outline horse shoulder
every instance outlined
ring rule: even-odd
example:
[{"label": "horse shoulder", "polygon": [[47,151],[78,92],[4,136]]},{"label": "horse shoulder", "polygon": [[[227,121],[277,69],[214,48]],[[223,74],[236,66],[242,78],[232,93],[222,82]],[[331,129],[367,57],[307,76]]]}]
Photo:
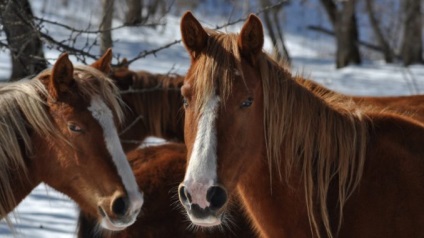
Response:
[{"label": "horse shoulder", "polygon": [[378,146],[388,152],[388,151],[395,152],[397,156],[392,157],[402,157],[406,156],[423,158],[418,161],[424,164],[424,145],[423,147],[424,139],[424,124],[411,118],[406,117],[394,114],[379,114],[371,117],[372,121],[372,126],[369,134],[370,136],[370,142],[374,142],[370,149],[374,150],[372,147]]},{"label": "horse shoulder", "polygon": [[[422,203],[424,196],[424,128],[420,123],[404,117],[393,115],[374,115],[370,117],[373,122],[372,127],[369,132],[364,170],[360,185],[349,199],[345,205],[343,223],[339,236],[344,237],[379,237],[415,237],[415,234],[422,234],[424,218],[424,207]],[[387,229],[388,225],[392,229]]]},{"label": "horse shoulder", "polygon": [[[414,193],[414,197],[420,197],[424,200],[424,125],[419,122],[406,117],[398,116],[393,114],[389,116],[382,115],[375,119],[373,123],[373,128],[370,133],[370,139],[367,150],[367,164],[364,173],[366,178],[372,177],[381,188],[399,192],[400,193]],[[369,176],[367,177],[367,171]]]}]

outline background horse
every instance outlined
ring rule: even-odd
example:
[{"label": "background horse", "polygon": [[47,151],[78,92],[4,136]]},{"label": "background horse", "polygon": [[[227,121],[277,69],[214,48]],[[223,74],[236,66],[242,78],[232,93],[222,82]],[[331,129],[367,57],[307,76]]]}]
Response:
[{"label": "background horse", "polygon": [[306,88],[310,91],[318,95],[324,95],[327,97],[345,97],[344,101],[351,99],[356,103],[361,106],[368,107],[372,107],[376,110],[386,110],[384,111],[400,114],[409,117],[424,123],[424,95],[398,96],[390,96],[378,97],[366,96],[364,97],[360,96],[356,96],[344,95],[328,89],[321,85],[313,81],[305,79],[301,77],[295,77],[296,82],[300,84]]},{"label": "background horse", "polygon": [[96,228],[96,221],[88,216],[81,217],[79,225],[78,234],[78,238],[137,238],[141,237],[180,238],[236,237],[256,237],[250,225],[237,208],[236,205],[234,212],[234,218],[230,218],[235,224],[228,228],[209,230],[203,230],[189,229],[189,223],[182,212],[177,200],[177,188],[178,184],[183,178],[186,165],[186,149],[184,144],[171,143],[158,146],[145,147],[128,153],[128,157],[138,184],[144,193],[145,201],[141,215],[134,224],[123,231],[111,233],[105,232],[98,232]]},{"label": "background horse", "polygon": [[145,138],[149,136],[153,136],[175,141],[183,141],[183,129],[184,115],[182,109],[182,98],[180,92],[180,88],[183,82],[183,77],[175,74],[153,74],[146,71],[135,71],[129,70],[124,58],[122,66],[113,68],[111,77],[119,88],[122,99],[127,106],[124,109],[126,116],[126,123],[119,134],[125,151],[130,151],[138,147]]},{"label": "background horse", "polygon": [[0,216],[3,219],[35,187],[42,182],[67,195],[78,203],[83,211],[99,219],[104,229],[119,230],[133,223],[138,214],[143,201],[119,141],[115,125],[124,119],[120,107],[116,87],[105,75],[110,67],[111,51],[108,52],[91,66],[73,66],[66,53],[60,56],[52,69],[46,70],[31,80],[22,80],[18,82],[2,84],[0,90]]},{"label": "background horse", "polygon": [[326,94],[318,95],[295,81],[294,76],[262,51],[264,38],[262,24],[256,16],[250,15],[239,34],[226,34],[204,29],[191,13],[186,13],[181,19],[181,30],[183,42],[191,57],[191,64],[182,89],[185,102],[185,142],[187,147],[188,163],[183,183],[179,187],[180,200],[192,222],[200,226],[210,226],[219,225],[226,208],[229,195],[237,193],[255,226],[263,237],[311,237],[315,236],[364,237],[416,237],[423,235],[424,209],[422,203],[424,196],[424,146],[424,129],[421,124],[407,117],[367,107],[360,107],[349,98]]}]

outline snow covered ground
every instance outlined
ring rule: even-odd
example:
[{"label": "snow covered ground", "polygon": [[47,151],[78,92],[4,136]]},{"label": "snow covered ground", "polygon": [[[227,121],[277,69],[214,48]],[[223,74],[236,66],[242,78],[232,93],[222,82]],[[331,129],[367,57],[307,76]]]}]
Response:
[{"label": "snow covered ground", "polygon": [[[355,95],[372,95],[376,96],[391,95],[406,95],[424,93],[424,67],[418,65],[405,68],[395,64],[387,65],[381,62],[367,62],[360,66],[351,66],[337,71],[333,62],[334,43],[333,39],[323,36],[311,37],[297,32],[291,27],[286,35],[286,42],[294,64],[293,71],[304,75],[325,85],[330,88],[343,93]],[[76,221],[78,210],[75,204],[63,195],[42,184],[35,189],[16,209],[17,219],[12,218],[16,232],[15,237],[45,238],[66,238],[75,237]],[[114,52],[122,57],[133,58],[140,50],[156,48],[180,38],[179,27],[179,16],[171,16],[167,19],[167,26],[156,29],[147,28],[137,29],[122,29],[114,33],[114,39],[120,40],[114,45]],[[162,73],[171,71],[184,74],[189,64],[189,58],[182,45],[178,44],[157,54],[134,62],[130,67],[134,69],[143,69]],[[68,9],[62,9],[57,13],[51,13],[53,9],[57,8],[60,1],[34,0],[32,4],[36,15],[58,20],[69,19],[77,26],[82,22],[90,20],[94,25],[95,21],[90,16],[90,11],[77,5],[70,5]],[[7,78],[10,72],[10,64],[7,52],[0,52],[0,78]],[[0,238],[14,236],[4,221],[0,221]],[[197,15],[203,24],[213,27],[218,24],[216,17],[212,19],[202,15]],[[46,57],[54,61],[59,55],[58,51],[46,48]],[[59,29],[53,28],[48,31],[58,37],[66,37],[66,33]],[[226,31],[239,31],[241,24],[224,29]],[[271,49],[270,41],[266,41],[266,48]],[[71,15],[76,12],[82,17]],[[300,12],[293,11],[298,17]],[[115,26],[121,23],[115,20]],[[228,19],[222,19],[223,24]],[[287,16],[290,17],[290,10]],[[73,63],[77,63],[74,58]]]}]

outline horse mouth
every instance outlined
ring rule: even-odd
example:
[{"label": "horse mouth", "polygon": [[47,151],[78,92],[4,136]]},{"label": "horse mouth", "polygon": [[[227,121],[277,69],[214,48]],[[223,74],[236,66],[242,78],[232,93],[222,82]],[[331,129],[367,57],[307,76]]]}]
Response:
[{"label": "horse mouth", "polygon": [[217,217],[218,216],[209,216],[205,218],[198,218],[189,213],[188,214],[188,215],[191,221],[194,225],[205,227],[210,227],[217,226],[221,225],[221,216]]},{"label": "horse mouth", "polygon": [[117,221],[112,221],[110,218],[101,206],[98,207],[99,212],[102,217],[101,221],[100,222],[100,226],[105,229],[112,231],[121,231],[123,230],[134,223],[136,220],[136,216],[132,216],[128,218]]}]

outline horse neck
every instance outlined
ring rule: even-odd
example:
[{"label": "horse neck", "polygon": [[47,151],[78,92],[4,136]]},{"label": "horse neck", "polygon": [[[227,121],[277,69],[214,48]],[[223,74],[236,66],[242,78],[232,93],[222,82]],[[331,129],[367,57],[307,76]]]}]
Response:
[{"label": "horse neck", "polygon": [[160,137],[166,139],[176,139],[179,141],[183,141],[183,115],[181,109],[182,99],[179,91],[181,78],[167,77],[169,76],[148,74],[144,73],[137,76],[138,83],[134,83],[135,87],[132,89],[137,90],[141,88],[143,92],[133,94],[131,99],[133,107],[131,110],[135,112],[134,117],[142,117],[145,130],[145,134],[143,139],[148,136]]},{"label": "horse neck", "polygon": [[[6,207],[6,213],[12,211],[25,197],[29,195],[32,190],[42,182],[46,183],[56,189],[58,189],[57,184],[66,184],[60,179],[66,179],[66,177],[59,178],[56,176],[50,176],[57,173],[60,161],[54,158],[63,154],[72,153],[72,149],[68,143],[61,138],[48,136],[35,132],[32,128],[26,127],[27,130],[30,137],[32,150],[27,149],[22,141],[19,143],[25,167],[20,166],[8,169],[14,172],[9,173],[8,182],[10,190],[13,195],[13,205]],[[0,205],[7,204],[1,201],[2,197],[3,196],[0,196]],[[4,217],[3,211],[1,211],[0,216]]]},{"label": "horse neck", "polygon": [[3,218],[17,206],[25,197],[29,195],[36,186],[42,182],[37,179],[30,174],[24,175],[24,171],[20,170],[16,170],[9,176],[8,181],[7,188],[3,187],[2,189],[6,189],[10,191],[13,196],[3,197],[0,199],[0,203],[2,206],[6,205],[6,207],[0,207],[0,219]]},{"label": "horse neck", "polygon": [[38,80],[33,80],[29,81],[21,81],[16,83],[6,84],[1,87],[0,96],[0,116],[2,123],[0,123],[0,217],[4,217],[8,213],[13,210],[20,201],[40,182],[34,177],[34,173],[30,166],[33,163],[32,154],[37,148],[33,143],[33,137],[36,133],[33,131],[40,131],[44,136],[40,138],[49,137],[50,129],[45,129],[50,127],[48,116],[44,109],[45,106],[43,102],[45,95],[42,93],[44,88]]},{"label": "horse neck", "polygon": [[[330,182],[335,181],[338,193],[337,197],[340,220],[342,216],[343,207],[346,200],[357,186],[361,178],[364,164],[367,132],[367,123],[363,119],[362,113],[350,99],[324,91],[312,92],[295,81],[289,72],[277,69],[275,74],[261,75],[263,79],[264,97],[264,114],[267,155],[269,166],[276,168],[280,182],[285,176],[287,183],[293,183],[290,179],[293,173],[299,173],[305,196],[300,202],[307,207],[308,215],[315,233],[319,236],[321,229],[318,220],[323,222],[324,229],[329,237],[332,237],[327,201]],[[279,101],[283,103],[273,103]]]},{"label": "horse neck", "polygon": [[[4,194],[0,194],[0,219],[3,218],[17,206],[37,185],[41,183],[41,181],[36,175],[37,173],[32,166],[36,162],[37,158],[32,156],[28,156],[28,151],[23,144],[24,143],[19,143],[23,159],[23,165],[18,165],[14,163],[8,163],[7,170],[1,172],[6,174],[1,177],[1,186],[2,184],[1,192]],[[10,159],[8,158],[0,158],[1,159]]]},{"label": "horse neck", "polygon": [[[338,143],[351,140],[354,141],[358,133],[364,133],[365,129],[361,111],[357,108],[355,103],[348,98],[322,90],[311,91],[306,87],[296,82],[288,72],[281,72],[268,81],[263,79],[264,89],[264,106],[265,135],[267,143],[267,155],[270,163],[275,163],[277,170],[282,166],[289,171],[295,165],[290,162],[307,162],[312,159],[317,157],[329,157],[329,159],[336,159],[340,157],[335,154],[334,147],[338,148],[346,146]],[[281,165],[281,158],[280,151],[284,151],[286,165]],[[355,152],[357,148],[353,146]],[[274,103],[279,101],[283,103]]]},{"label": "horse neck", "polygon": [[[303,186],[300,183],[300,173],[292,172],[290,181],[298,181],[289,185],[284,181],[280,181],[276,173],[270,174],[268,165],[266,162],[266,155],[261,158],[252,158],[247,160],[253,163],[244,174],[247,175],[241,178],[237,186],[237,190],[242,206],[255,228],[259,233],[260,237],[266,238],[279,237],[312,237],[312,235],[305,203],[303,202],[305,198]],[[270,176],[272,176],[272,181],[270,184]]]}]

